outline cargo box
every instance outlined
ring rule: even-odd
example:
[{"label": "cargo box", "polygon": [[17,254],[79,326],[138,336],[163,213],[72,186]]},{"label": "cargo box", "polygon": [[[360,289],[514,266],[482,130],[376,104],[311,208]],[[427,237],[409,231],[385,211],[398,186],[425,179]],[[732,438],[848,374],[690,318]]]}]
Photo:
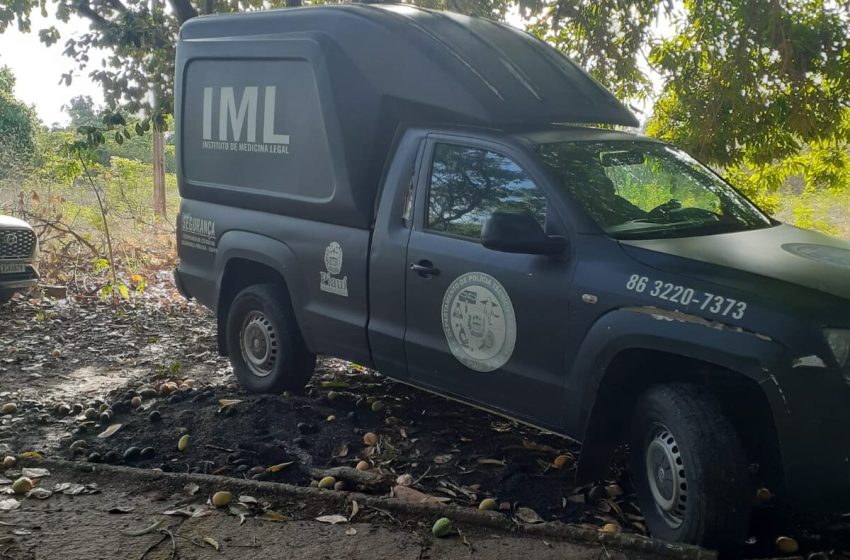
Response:
[{"label": "cargo box", "polygon": [[523,32],[488,20],[406,6],[350,5],[199,17],[189,21],[181,28],[177,52],[175,111],[179,189],[183,197],[361,228],[371,225],[376,194],[393,139],[401,128],[412,124],[445,123],[493,127],[528,127],[554,123],[590,123],[637,126],[636,118],[606,90],[554,48]]}]

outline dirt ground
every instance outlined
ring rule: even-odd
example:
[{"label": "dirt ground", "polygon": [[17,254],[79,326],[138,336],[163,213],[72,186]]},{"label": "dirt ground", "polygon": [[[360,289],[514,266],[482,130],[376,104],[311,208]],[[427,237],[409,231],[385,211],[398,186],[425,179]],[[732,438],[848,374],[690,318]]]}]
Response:
[{"label": "dirt ground", "polygon": [[[58,300],[21,298],[0,308],[0,404],[15,403],[17,411],[0,417],[0,455],[36,452],[53,457],[174,472],[200,473],[312,486],[331,469],[343,467],[344,476],[337,476],[341,488],[413,501],[436,501],[475,508],[484,498],[493,498],[501,514],[520,522],[553,520],[641,535],[647,533],[625,474],[619,467],[593,485],[577,486],[573,468],[581,449],[577,444],[390,381],[360,366],[332,359],[321,359],[310,387],[303,395],[247,395],[236,386],[227,361],[216,354],[214,318],[207,311],[177,295],[164,272],[131,301],[113,304],[88,296]],[[747,556],[770,556],[775,538],[786,528],[769,525],[753,534]],[[800,530],[793,534],[808,548],[850,548],[850,541]],[[338,527],[316,527],[316,539],[332,539]],[[370,480],[348,476],[361,461]],[[186,449],[178,450],[178,440],[188,435]],[[145,496],[132,499],[141,509]]]},{"label": "dirt ground", "polygon": [[[400,517],[363,507],[350,521],[332,524],[314,520],[323,515],[343,514],[345,519],[352,515],[352,509],[320,511],[293,500],[268,500],[238,493],[242,509],[215,508],[207,504],[208,494],[188,485],[180,486],[136,480],[126,475],[87,475],[68,469],[51,468],[48,476],[40,479],[39,487],[53,488],[66,482],[83,485],[86,493],[71,495],[58,491],[43,499],[26,498],[15,511],[0,515],[0,558],[62,560],[168,559],[178,557],[184,560],[254,557],[288,559],[468,559],[472,554],[487,557],[594,560],[601,557],[598,547],[512,534],[456,524],[454,535],[439,539],[430,534],[430,523],[420,519]],[[617,559],[653,559],[654,555],[617,552],[609,549],[602,557]],[[258,513],[263,508],[285,518],[268,518]],[[195,512],[193,517],[173,513],[178,510]]]}]

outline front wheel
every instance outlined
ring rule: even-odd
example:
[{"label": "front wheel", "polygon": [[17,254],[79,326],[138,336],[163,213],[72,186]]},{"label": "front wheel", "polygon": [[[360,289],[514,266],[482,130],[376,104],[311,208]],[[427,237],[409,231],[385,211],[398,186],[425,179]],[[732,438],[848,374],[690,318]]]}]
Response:
[{"label": "front wheel", "polygon": [[275,284],[259,284],[244,288],[234,299],[227,315],[227,348],[234,371],[243,389],[255,393],[276,393],[285,390],[302,390],[313,374],[316,358],[307,348],[302,337],[289,300],[283,288]]},{"label": "front wheel", "polygon": [[651,388],[640,398],[634,414],[631,443],[632,476],[639,503],[649,530],[653,536],[662,540],[700,545],[709,548],[726,548],[741,545],[747,536],[749,517],[749,498],[748,465],[744,451],[734,427],[725,416],[720,403],[702,386],[685,383],[661,385]]}]

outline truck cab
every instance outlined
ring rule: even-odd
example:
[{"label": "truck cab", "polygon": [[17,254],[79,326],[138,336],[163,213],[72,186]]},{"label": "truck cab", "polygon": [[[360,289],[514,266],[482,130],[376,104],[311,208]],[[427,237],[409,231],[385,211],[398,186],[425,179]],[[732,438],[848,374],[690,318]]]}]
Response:
[{"label": "truck cab", "polygon": [[636,125],[634,117],[590,77],[542,42],[493,22],[405,6],[312,7],[247,15],[197,18],[184,25],[178,47],[176,101],[178,180],[183,198],[178,223],[179,266],[174,276],[179,290],[217,312],[220,351],[228,356],[244,389],[269,393],[300,389],[309,381],[318,354],[364,363],[397,380],[584,442],[578,472],[583,481],[604,477],[616,446],[630,444],[632,479],[650,532],[661,539],[721,547],[744,541],[757,488],[768,488],[778,501],[801,511],[833,511],[850,500],[850,442],[841,432],[850,415],[850,244],[778,223],[706,167],[675,147],[611,127]]}]

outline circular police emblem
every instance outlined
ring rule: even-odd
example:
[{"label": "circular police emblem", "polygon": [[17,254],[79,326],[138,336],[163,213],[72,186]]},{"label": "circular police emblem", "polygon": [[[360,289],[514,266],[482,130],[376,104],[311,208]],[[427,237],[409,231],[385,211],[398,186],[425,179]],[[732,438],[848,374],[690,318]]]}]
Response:
[{"label": "circular police emblem", "polygon": [[788,252],[807,259],[828,264],[842,268],[850,269],[850,250],[832,246],[802,243],[791,243],[782,245],[782,248]]},{"label": "circular police emblem", "polygon": [[502,367],[510,358],[514,350],[516,339],[516,318],[510,298],[502,285],[492,276],[479,272],[470,272],[460,276],[453,281],[445,293],[442,304],[442,326],[452,354],[463,364],[470,369],[481,372],[490,372]]},{"label": "circular police emblem", "polygon": [[331,275],[336,275],[340,273],[342,268],[343,252],[339,243],[335,241],[329,244],[326,249],[324,255],[324,263],[327,270]]}]

